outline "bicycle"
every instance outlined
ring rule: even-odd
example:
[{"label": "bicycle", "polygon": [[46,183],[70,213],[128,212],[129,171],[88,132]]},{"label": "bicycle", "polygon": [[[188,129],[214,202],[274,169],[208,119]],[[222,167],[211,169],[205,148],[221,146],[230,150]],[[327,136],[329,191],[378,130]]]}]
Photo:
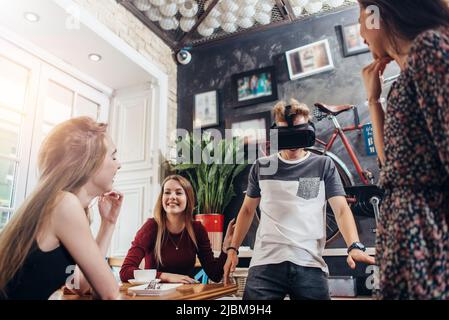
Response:
[{"label": "bicycle", "polygon": [[[317,122],[327,119],[331,121],[334,125],[334,130],[328,142],[322,140],[317,138],[315,146],[306,148],[309,152],[330,157],[333,161],[338,171],[347,194],[347,200],[354,215],[374,217],[376,221],[376,226],[379,216],[379,206],[382,200],[383,194],[382,190],[374,183],[374,177],[372,173],[363,169],[345,133],[351,131],[362,130],[365,125],[360,123],[357,106],[351,105],[344,105],[332,106],[321,103],[315,103],[314,117]],[[362,182],[362,185],[356,185],[352,175],[345,163],[336,155],[329,151],[332,147],[338,136],[340,138]],[[331,208],[327,205],[326,210],[326,242],[332,241],[339,233],[338,226]],[[338,121],[337,116],[351,110],[354,112],[354,125],[346,127],[342,127]]]}]

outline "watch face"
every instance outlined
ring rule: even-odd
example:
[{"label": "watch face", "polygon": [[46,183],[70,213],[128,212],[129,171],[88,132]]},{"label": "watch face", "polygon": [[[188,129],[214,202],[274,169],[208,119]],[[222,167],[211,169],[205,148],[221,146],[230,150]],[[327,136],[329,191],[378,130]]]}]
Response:
[{"label": "watch face", "polygon": [[353,249],[358,249],[364,251],[366,251],[366,247],[361,243],[360,242],[356,242],[352,244],[348,249],[348,253]]}]

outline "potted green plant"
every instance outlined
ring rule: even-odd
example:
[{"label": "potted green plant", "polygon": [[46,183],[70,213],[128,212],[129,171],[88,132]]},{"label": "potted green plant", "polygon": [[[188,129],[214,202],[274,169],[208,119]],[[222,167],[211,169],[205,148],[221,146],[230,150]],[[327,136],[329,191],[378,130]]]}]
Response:
[{"label": "potted green plant", "polygon": [[[243,144],[242,140],[238,138],[214,140],[211,134],[203,133],[201,139],[188,135],[184,138],[177,141],[177,150],[188,150],[188,159],[183,155],[178,158],[178,162],[174,166],[177,172],[188,177],[196,194],[195,219],[201,221],[208,231],[212,246],[214,251],[220,251],[221,247],[223,232],[224,218],[223,214],[225,209],[235,195],[234,186],[234,180],[248,165],[247,161],[238,161],[237,157],[243,154]],[[202,154],[200,163],[193,163],[192,156],[194,152]]]}]

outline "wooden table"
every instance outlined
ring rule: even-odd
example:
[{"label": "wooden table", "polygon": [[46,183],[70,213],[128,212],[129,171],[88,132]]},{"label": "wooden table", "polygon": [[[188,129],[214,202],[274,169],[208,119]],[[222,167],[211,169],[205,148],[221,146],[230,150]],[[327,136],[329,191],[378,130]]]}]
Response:
[{"label": "wooden table", "polygon": [[[133,285],[127,283],[120,286],[120,297],[124,300],[208,300],[230,295],[237,292],[238,286],[234,284],[225,285],[221,283],[219,284],[186,284],[181,286],[174,292],[159,296],[133,296],[127,294],[127,289]],[[92,295],[81,296],[70,294],[64,294],[62,288],[51,295],[50,300],[92,300]]]}]

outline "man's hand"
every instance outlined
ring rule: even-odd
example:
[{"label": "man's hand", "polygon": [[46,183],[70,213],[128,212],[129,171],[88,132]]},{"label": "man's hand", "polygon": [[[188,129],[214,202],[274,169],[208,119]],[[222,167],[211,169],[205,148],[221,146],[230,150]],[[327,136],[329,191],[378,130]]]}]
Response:
[{"label": "man's hand", "polygon": [[222,248],[223,252],[227,253],[227,249],[231,244],[232,238],[234,234],[235,228],[235,218],[233,218],[229,223],[227,229],[224,239]]},{"label": "man's hand", "polygon": [[228,253],[226,262],[224,266],[224,283],[225,285],[230,283],[230,277],[229,279],[230,273],[234,272],[236,267],[238,264],[238,259],[237,252],[231,249],[232,250],[228,250]]},{"label": "man's hand", "polygon": [[370,265],[374,265],[375,263],[375,258],[369,255],[365,252],[361,250],[357,249],[354,249],[349,252],[347,259],[347,263],[351,269],[355,269],[356,265],[355,261],[365,263]]}]

